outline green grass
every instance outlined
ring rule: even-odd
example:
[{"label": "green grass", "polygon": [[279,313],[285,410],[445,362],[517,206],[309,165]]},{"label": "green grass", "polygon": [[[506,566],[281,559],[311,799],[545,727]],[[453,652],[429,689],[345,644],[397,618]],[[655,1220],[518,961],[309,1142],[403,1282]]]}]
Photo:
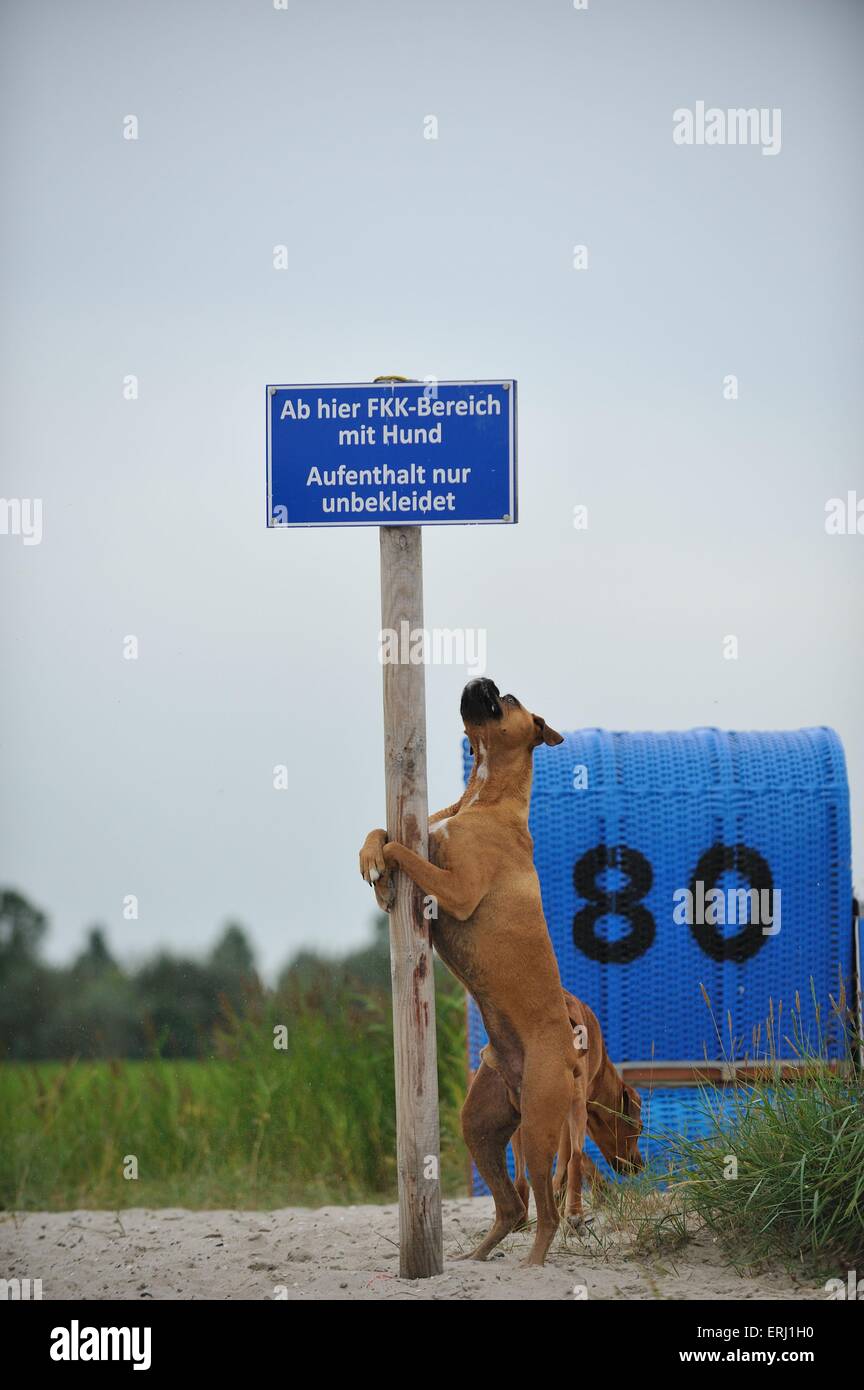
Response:
[{"label": "green grass", "polygon": [[[676,1174],[673,1189],[684,1215],[694,1216],[714,1234],[731,1260],[749,1268],[777,1259],[813,1271],[864,1268],[864,1085],[857,1064],[857,1041],[842,995],[833,1009],[846,1037],[846,1059],[837,1070],[827,1069],[817,1006],[817,1037],[804,1037],[798,996],[784,1036],[782,1016],[771,1015],[767,1024],[767,1072],[758,1080],[732,1088],[732,1118],[721,1116],[714,1091],[703,1088],[703,1102],[710,1126],[706,1138],[675,1138],[671,1161]],[[800,1063],[791,1081],[778,1075],[776,1039],[783,1035]]]},{"label": "green grass", "polygon": [[[158,1206],[269,1208],[284,1205],[393,1200],[396,1192],[392,1025],[388,1000],[372,991],[361,997],[347,988],[335,997],[261,1000],[255,1017],[230,1020],[217,1040],[216,1055],[205,1061],[131,1061],[7,1064],[0,1067],[0,1206],[16,1210]],[[445,1192],[465,1192],[466,1165],[457,1118],[465,1087],[464,995],[442,983],[437,1000],[442,1144],[442,1179]],[[123,1163],[130,1154],[138,1160],[138,1180],[123,1178]],[[285,1025],[286,1049],[274,1049],[274,1027]]]}]

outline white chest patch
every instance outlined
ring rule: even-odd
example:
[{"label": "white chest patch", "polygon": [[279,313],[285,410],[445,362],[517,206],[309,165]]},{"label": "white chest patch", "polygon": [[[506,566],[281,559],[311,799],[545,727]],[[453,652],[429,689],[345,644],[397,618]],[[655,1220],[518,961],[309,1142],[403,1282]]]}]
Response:
[{"label": "white chest patch", "polygon": [[[488,776],[488,764],[486,760],[486,750],[482,743],[478,739],[478,747],[477,760],[475,770],[476,781],[481,782],[485,781]],[[466,807],[474,804],[477,800],[479,796],[479,789],[472,796]]]}]

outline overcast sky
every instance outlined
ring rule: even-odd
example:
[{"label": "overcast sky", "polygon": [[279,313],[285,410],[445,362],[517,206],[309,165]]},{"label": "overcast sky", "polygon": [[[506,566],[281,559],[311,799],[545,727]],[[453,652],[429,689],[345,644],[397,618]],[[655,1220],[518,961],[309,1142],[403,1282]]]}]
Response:
[{"label": "overcast sky", "polygon": [[[266,531],[264,383],[363,381],[385,372],[452,378],[519,379],[520,524],[429,529],[424,536],[427,625],[486,629],[489,674],[559,728],[780,728],[833,724],[848,752],[860,884],[864,779],[863,536],[827,536],[825,502],[863,486],[862,397],[861,4],[794,0],[594,0],[580,12],[568,0],[297,3],[279,11],[267,0],[15,4],[3,6],[2,81],[3,246],[2,497],[43,499],[42,543],[0,535],[4,636],[1,882],[18,888],[51,915],[50,956],[68,959],[90,922],[104,922],[117,953],[138,958],[159,945],[203,951],[228,916],[246,923],[269,973],[301,945],[340,949],[364,938],[372,904],[355,862],[365,831],[384,822],[376,530]],[[697,104],[781,109],[782,147],[675,145],[672,112]],[[461,668],[428,671],[429,797],[435,808],[458,793]],[[273,789],[274,765],[290,767],[290,789]],[[123,921],[126,894],[140,900],[139,920]],[[588,269],[574,270],[574,246],[588,247]],[[576,505],[588,506],[588,530],[573,528]],[[728,634],[739,638],[737,662],[722,655]],[[128,375],[138,377],[138,400],[123,399]],[[727,376],[738,377],[738,400],[723,398]],[[138,638],[138,660],[123,659],[127,636]],[[123,139],[128,115],[138,118],[138,140]]]}]

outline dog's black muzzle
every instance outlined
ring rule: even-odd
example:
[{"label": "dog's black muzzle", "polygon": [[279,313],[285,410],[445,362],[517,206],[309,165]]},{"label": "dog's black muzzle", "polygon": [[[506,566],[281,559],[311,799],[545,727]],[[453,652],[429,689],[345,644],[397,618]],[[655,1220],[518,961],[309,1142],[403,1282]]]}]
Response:
[{"label": "dog's black muzzle", "polygon": [[480,724],[492,720],[500,720],[503,714],[499,689],[491,679],[483,677],[468,682],[463,691],[460,706],[460,713],[465,724]]}]

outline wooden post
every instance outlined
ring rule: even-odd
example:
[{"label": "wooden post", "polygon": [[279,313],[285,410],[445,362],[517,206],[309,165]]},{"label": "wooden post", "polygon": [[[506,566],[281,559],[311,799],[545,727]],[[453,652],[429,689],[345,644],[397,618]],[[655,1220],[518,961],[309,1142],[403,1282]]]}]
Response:
[{"label": "wooden post", "polygon": [[[400,1236],[400,1277],[414,1279],[442,1273],[443,1266],[434,973],[429,922],[424,918],[422,893],[403,872],[395,871],[395,899],[389,916],[394,1036]],[[382,630],[395,633],[400,655],[399,662],[383,665],[383,676],[387,829],[389,836],[426,857],[428,814],[426,766],[425,667],[422,662],[411,663],[402,647],[403,635],[423,628],[422,529],[418,526],[380,527]]]}]

